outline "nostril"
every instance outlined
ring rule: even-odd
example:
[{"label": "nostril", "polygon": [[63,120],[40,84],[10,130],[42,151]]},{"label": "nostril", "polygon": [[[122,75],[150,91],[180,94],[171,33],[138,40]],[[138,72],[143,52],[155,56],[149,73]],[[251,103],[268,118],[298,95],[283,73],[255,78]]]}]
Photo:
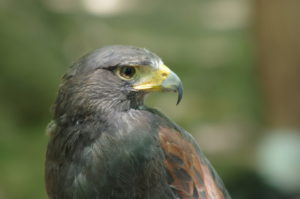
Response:
[{"label": "nostril", "polygon": [[165,73],[162,73],[163,78],[164,77],[167,77],[168,74],[164,72]]}]

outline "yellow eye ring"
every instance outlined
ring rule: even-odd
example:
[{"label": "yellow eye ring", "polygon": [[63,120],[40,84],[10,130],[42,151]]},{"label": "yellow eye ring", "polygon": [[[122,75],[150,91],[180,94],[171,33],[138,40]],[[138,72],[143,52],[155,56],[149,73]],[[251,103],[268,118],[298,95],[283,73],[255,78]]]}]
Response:
[{"label": "yellow eye ring", "polygon": [[131,66],[121,66],[118,71],[118,75],[122,78],[126,80],[129,80],[133,78],[136,73],[136,71],[135,67]]}]

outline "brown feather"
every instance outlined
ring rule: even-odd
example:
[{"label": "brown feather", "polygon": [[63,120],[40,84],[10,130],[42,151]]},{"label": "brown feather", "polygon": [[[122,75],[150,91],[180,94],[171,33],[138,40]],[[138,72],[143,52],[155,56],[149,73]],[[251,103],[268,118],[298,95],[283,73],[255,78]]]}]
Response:
[{"label": "brown feather", "polygon": [[205,163],[200,156],[196,151],[193,144],[183,137],[180,133],[173,129],[161,127],[159,133],[160,144],[165,153],[166,157],[164,164],[172,180],[170,183],[170,185],[179,196],[183,199],[224,199],[223,193],[217,185],[212,174],[208,164]]}]

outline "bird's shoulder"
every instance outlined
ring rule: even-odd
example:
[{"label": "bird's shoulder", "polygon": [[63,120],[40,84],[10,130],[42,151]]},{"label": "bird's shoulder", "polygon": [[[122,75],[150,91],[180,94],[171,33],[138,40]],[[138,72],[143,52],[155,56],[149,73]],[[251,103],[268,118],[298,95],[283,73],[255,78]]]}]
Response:
[{"label": "bird's shoulder", "polygon": [[205,156],[201,151],[199,146],[191,134],[180,127],[157,110],[151,109],[150,111],[158,116],[163,120],[164,120],[158,128],[158,137],[161,148],[165,156],[164,166],[168,175],[168,183],[175,194],[180,198],[185,199],[189,198],[200,199],[229,199],[230,197],[225,188],[221,179],[216,172]]}]

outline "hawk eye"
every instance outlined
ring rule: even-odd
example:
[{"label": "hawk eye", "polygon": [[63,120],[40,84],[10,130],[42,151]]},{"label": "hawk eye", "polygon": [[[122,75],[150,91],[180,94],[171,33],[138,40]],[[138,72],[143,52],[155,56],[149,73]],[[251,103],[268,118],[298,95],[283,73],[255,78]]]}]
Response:
[{"label": "hawk eye", "polygon": [[127,80],[132,78],[135,74],[136,73],[136,69],[134,67],[130,66],[122,66],[119,70],[119,74],[122,78],[127,79]]}]

